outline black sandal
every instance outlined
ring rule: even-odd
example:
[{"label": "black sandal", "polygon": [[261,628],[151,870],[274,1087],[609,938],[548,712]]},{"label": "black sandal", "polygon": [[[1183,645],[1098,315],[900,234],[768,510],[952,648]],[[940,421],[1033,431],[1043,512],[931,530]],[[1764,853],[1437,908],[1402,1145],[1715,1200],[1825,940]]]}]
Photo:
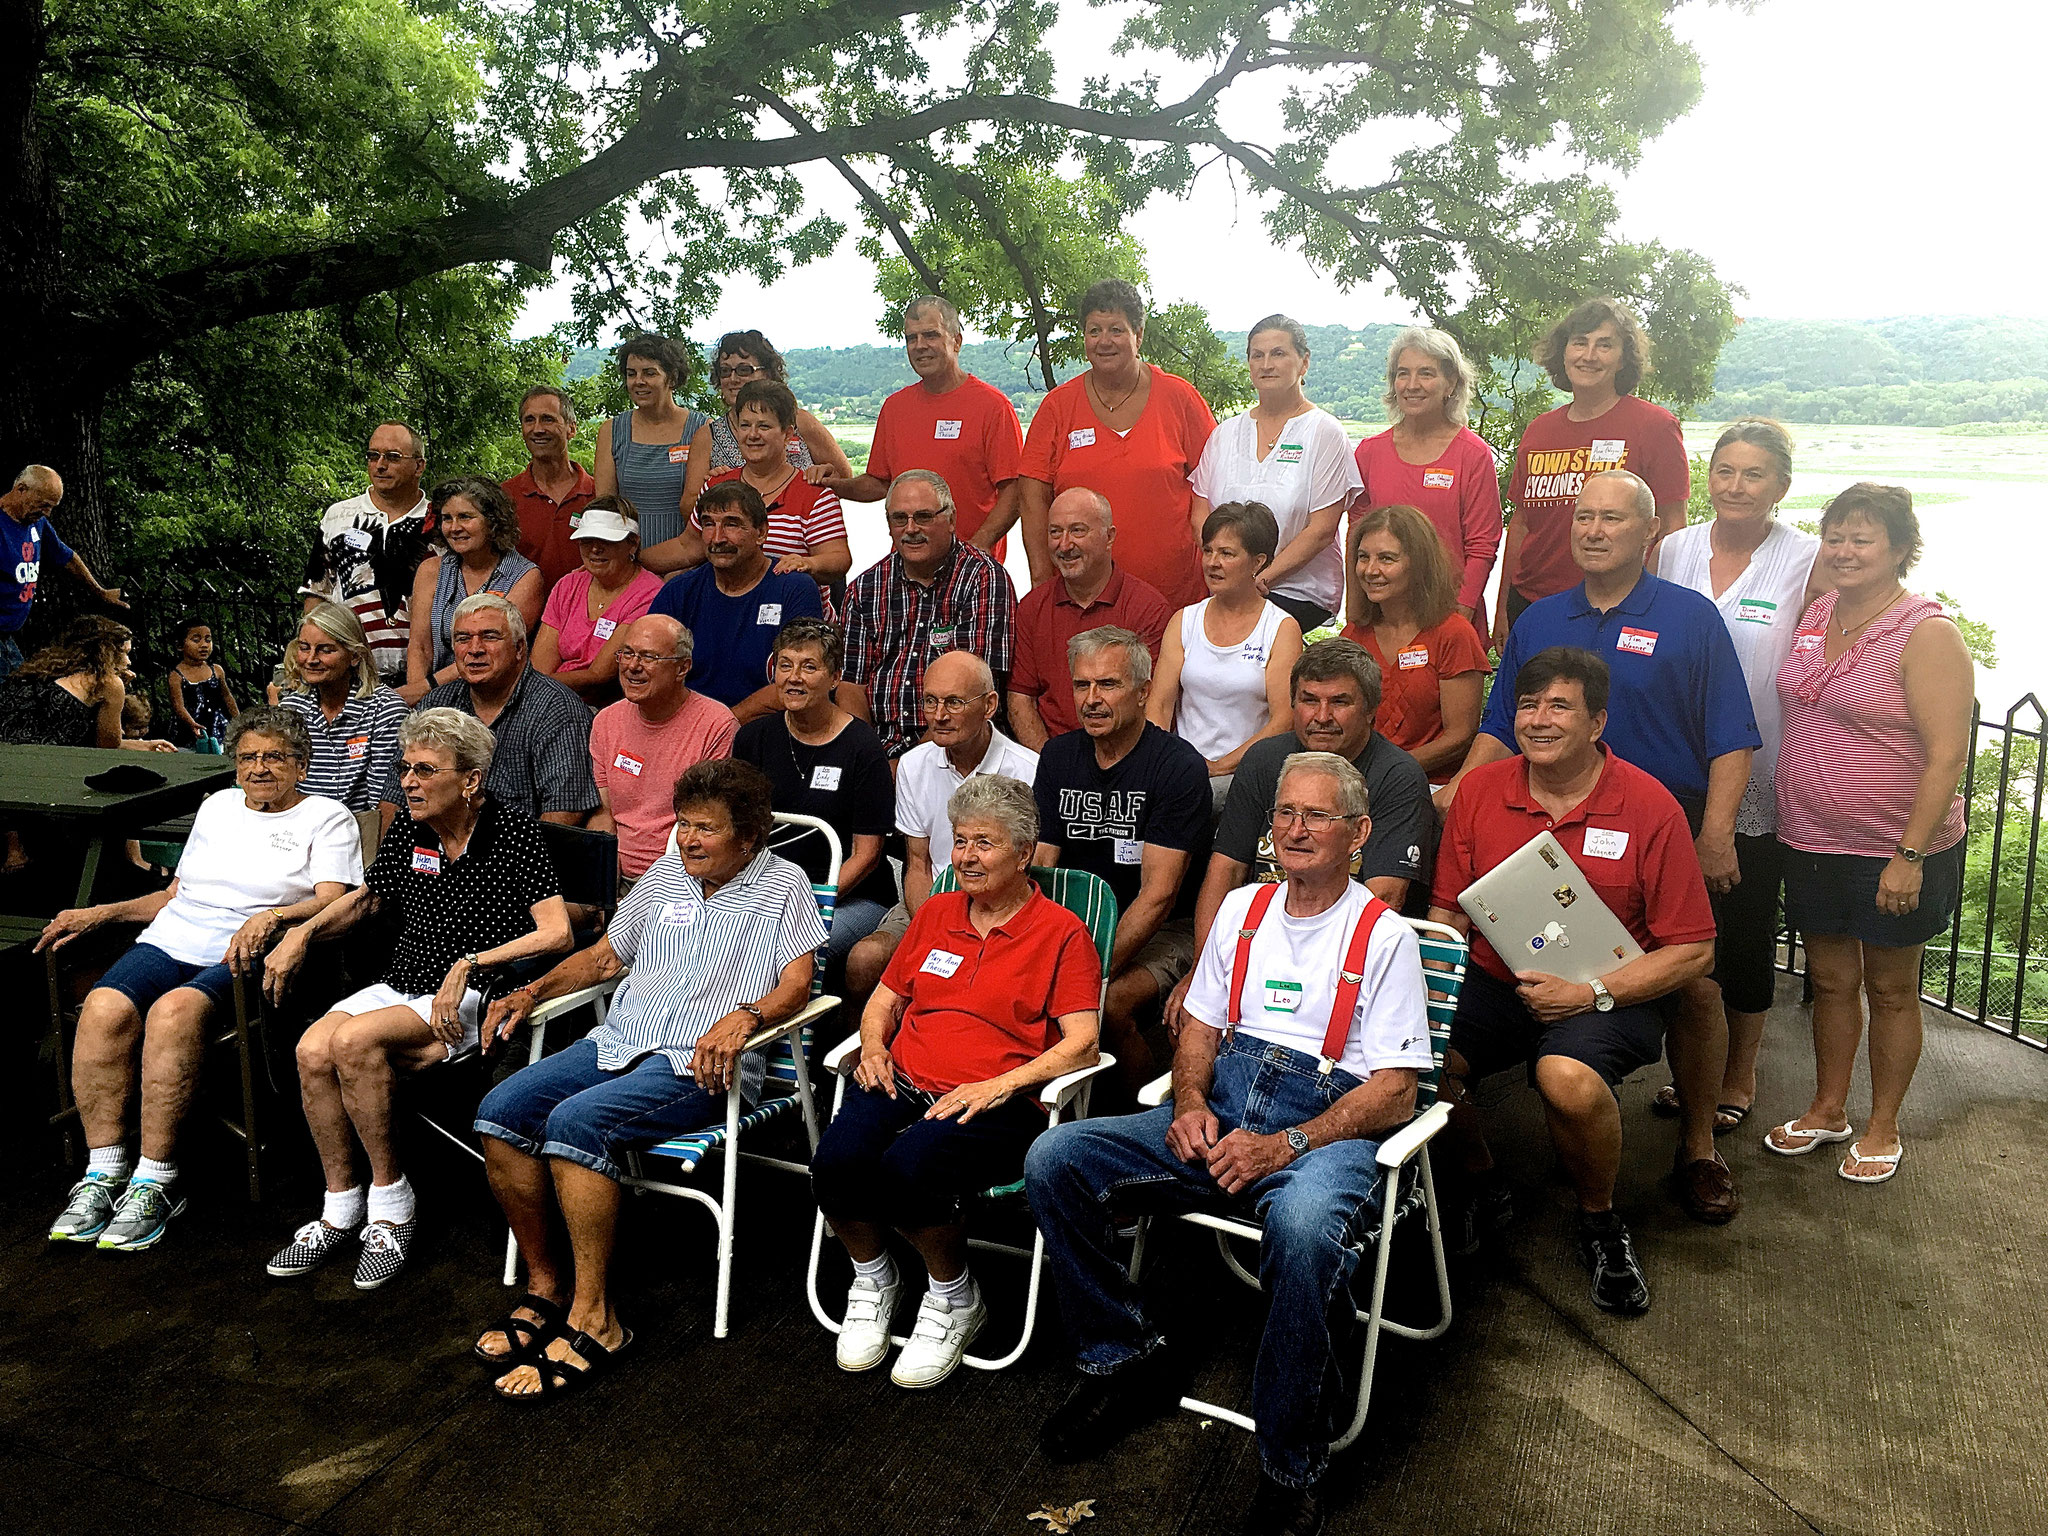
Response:
[{"label": "black sandal", "polygon": [[[487,1365],[499,1367],[506,1371],[527,1362],[566,1327],[566,1312],[561,1304],[528,1292],[520,1298],[496,1327],[506,1338],[510,1347],[503,1354],[493,1354],[484,1350],[480,1341],[472,1348],[472,1357]],[[539,1314],[540,1322],[516,1315],[520,1307]]]},{"label": "black sandal", "polygon": [[632,1330],[625,1330],[620,1344],[609,1350],[585,1332],[577,1331],[560,1335],[584,1364],[580,1367],[570,1361],[558,1359],[543,1351],[517,1363],[536,1369],[540,1386],[538,1392],[524,1393],[507,1392],[500,1384],[493,1384],[496,1395],[505,1400],[523,1402],[545,1402],[587,1385],[590,1379],[606,1371],[628,1352],[636,1340]]}]

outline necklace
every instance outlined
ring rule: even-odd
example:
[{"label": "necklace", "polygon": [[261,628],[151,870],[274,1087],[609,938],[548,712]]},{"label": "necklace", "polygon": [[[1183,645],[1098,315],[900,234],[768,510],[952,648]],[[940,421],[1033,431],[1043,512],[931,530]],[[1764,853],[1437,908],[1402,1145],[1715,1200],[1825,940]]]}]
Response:
[{"label": "necklace", "polygon": [[1092,369],[1086,380],[1086,387],[1093,396],[1105,418],[1111,417],[1132,398],[1145,381],[1145,375],[1141,369],[1137,380],[1113,405],[1108,403],[1100,390],[1095,384]]},{"label": "necklace", "polygon": [[1865,628],[1899,602],[1906,594],[1903,587],[1899,592],[1863,620],[1854,625],[1844,625],[1839,622],[1839,605],[1837,611],[1837,629],[1839,637],[1846,638],[1852,634]]}]

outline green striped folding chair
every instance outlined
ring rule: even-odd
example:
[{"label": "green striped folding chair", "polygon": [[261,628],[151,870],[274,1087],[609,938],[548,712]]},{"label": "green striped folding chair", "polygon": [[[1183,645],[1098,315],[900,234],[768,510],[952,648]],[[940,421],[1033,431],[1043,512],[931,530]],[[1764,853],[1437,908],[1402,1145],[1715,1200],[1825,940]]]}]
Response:
[{"label": "green striped folding chair", "polygon": [[[1119,913],[1114,895],[1104,880],[1084,870],[1032,867],[1031,877],[1044,893],[1080,918],[1093,940],[1104,967],[1098,1009],[1106,999],[1110,956]],[[962,1356],[966,1364],[981,1370],[1000,1370],[1018,1361],[1030,1344],[1038,1314],[1044,1255],[1043,1239],[1034,1226],[1030,1247],[970,1235],[970,1247],[1030,1260],[1022,1333],[1013,1348],[1001,1357]],[[1045,1083],[1038,1096],[1049,1112],[1049,1124],[1058,1124],[1071,1110],[1076,1119],[1086,1116],[1094,1076],[1114,1066],[1116,1058],[1103,1052],[1096,1064]],[[828,1330],[837,1335],[842,1323],[823,1306],[817,1288],[827,1226],[821,1211],[816,1215],[807,1272],[807,1291],[813,1315]],[[860,1042],[857,1033],[825,1056],[823,1067],[837,1076],[833,1106],[835,1115],[844,1098],[848,1079],[858,1062]],[[988,1207],[1022,1207],[1025,1192],[1020,1169],[1017,1181],[984,1192],[979,1203]],[[950,864],[934,880],[930,894],[937,895],[959,889]],[[906,1335],[891,1335],[898,1348],[908,1342]]]},{"label": "green striped folding chair", "polygon": [[[728,1092],[724,1122],[627,1154],[628,1174],[620,1183],[637,1191],[670,1195],[700,1204],[712,1214],[719,1249],[713,1336],[727,1337],[732,1263],[735,1245],[739,1161],[745,1160],[808,1176],[808,1163],[741,1149],[743,1135],[794,1114],[800,1115],[808,1144],[814,1150],[820,1133],[808,1064],[814,1025],[839,1006],[839,998],[822,993],[824,960],[820,949],[809,1004],[792,1018],[754,1033],[746,1049],[767,1051],[767,1071],[760,1100],[749,1109],[736,1082]],[[822,838],[828,851],[827,879],[812,886],[828,930],[834,913],[843,845],[830,825],[810,816],[777,812],[770,846],[780,853],[804,835]],[[532,1014],[532,1060],[540,1059],[545,1020],[593,1003],[602,1019],[604,1001],[623,978],[550,1001]],[[683,1181],[713,1152],[725,1153],[717,1192]],[[506,1284],[516,1284],[516,1249],[508,1246]]]},{"label": "green striped folding chair", "polygon": [[[1359,1436],[1367,1415],[1381,1332],[1419,1341],[1436,1340],[1450,1327],[1453,1305],[1428,1145],[1448,1121],[1450,1105],[1439,1097],[1445,1053],[1468,958],[1468,942],[1451,927],[1419,919],[1406,919],[1417,933],[1429,988],[1427,1014],[1433,1066],[1418,1078],[1415,1115],[1406,1126],[1380,1143],[1377,1159],[1385,1177],[1381,1222],[1362,1239],[1376,1251],[1369,1306],[1354,1311],[1365,1330],[1357,1396],[1349,1428],[1331,1447],[1333,1454],[1347,1449]],[[1406,1325],[1384,1317],[1384,1297],[1394,1229],[1419,1212],[1425,1214],[1437,1286],[1438,1318],[1427,1326]],[[1247,1268],[1230,1246],[1233,1239],[1257,1243],[1262,1233],[1257,1221],[1204,1213],[1185,1213],[1178,1219],[1214,1231],[1220,1256],[1235,1276],[1255,1289],[1260,1286],[1255,1264]],[[1244,1414],[1192,1397],[1181,1399],[1183,1409],[1255,1432],[1256,1422]],[[1171,1073],[1149,1083],[1139,1096],[1142,1103],[1156,1107],[1171,1097]],[[1135,1279],[1142,1265],[1151,1217],[1141,1220],[1130,1269]]]}]

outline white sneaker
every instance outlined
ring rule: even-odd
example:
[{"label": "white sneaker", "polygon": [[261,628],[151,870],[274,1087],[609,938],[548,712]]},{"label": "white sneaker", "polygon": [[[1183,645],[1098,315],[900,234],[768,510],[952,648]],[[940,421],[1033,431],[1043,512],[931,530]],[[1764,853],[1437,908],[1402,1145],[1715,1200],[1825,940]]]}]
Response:
[{"label": "white sneaker", "polygon": [[929,1290],[921,1303],[911,1337],[901,1353],[890,1377],[895,1384],[908,1388],[926,1388],[940,1383],[957,1368],[968,1344],[972,1342],[987,1320],[987,1310],[977,1287],[971,1306],[955,1309]]},{"label": "white sneaker", "polygon": [[901,1292],[900,1278],[880,1287],[870,1278],[856,1274],[848,1294],[846,1310],[836,1349],[836,1362],[841,1369],[852,1372],[866,1371],[878,1366],[886,1357],[891,1344],[890,1323]]}]

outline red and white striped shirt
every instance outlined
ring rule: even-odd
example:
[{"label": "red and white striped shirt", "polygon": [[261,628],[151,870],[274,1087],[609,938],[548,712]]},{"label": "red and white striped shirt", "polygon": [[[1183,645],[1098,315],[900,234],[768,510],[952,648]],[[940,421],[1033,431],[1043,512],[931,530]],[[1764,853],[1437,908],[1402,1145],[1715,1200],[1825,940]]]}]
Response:
[{"label": "red and white striped shirt", "polygon": [[[1783,714],[1783,737],[1777,766],[1778,838],[1791,847],[1810,852],[1890,858],[1901,840],[1928,755],[1908,709],[1902,674],[1902,653],[1919,621],[1943,611],[1935,600],[1912,595],[1871,623],[1854,645],[1831,663],[1824,654],[1838,596],[1831,591],[1815,601],[1802,621],[1776,677]],[[1964,836],[1963,802],[1959,793],[1923,852],[1938,853],[1955,846]]]},{"label": "red and white striped shirt", "polygon": [[[769,520],[762,547],[771,566],[786,555],[809,555],[826,542],[848,539],[841,501],[835,492],[822,485],[806,482],[801,474],[795,474],[767,504]],[[742,469],[716,471],[708,478],[705,489],[741,477]],[[829,589],[820,581],[826,617],[836,617]]]}]

